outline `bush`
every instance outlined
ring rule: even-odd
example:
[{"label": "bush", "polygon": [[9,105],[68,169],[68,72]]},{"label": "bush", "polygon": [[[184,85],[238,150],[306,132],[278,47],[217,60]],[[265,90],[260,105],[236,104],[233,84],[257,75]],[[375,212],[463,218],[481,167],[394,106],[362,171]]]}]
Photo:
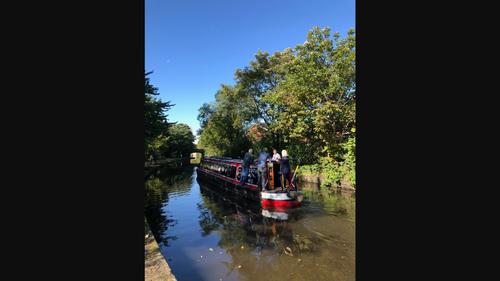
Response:
[{"label": "bush", "polygon": [[356,142],[355,137],[351,137],[343,146],[346,152],[344,156],[343,168],[344,180],[348,181],[354,188],[356,185]]},{"label": "bush", "polygon": [[307,175],[321,174],[324,178],[321,183],[322,187],[332,186],[333,187],[339,187],[342,181],[347,182],[354,187],[356,186],[355,161],[356,163],[355,148],[355,137],[352,137],[341,145],[342,153],[340,161],[328,156],[319,158],[319,163],[310,165],[305,165],[300,168],[300,174]]},{"label": "bush", "polygon": [[319,174],[321,171],[321,165],[317,164],[312,164],[314,165],[305,165],[300,168],[300,173],[304,175]]},{"label": "bush", "polygon": [[320,159],[320,161],[322,173],[325,177],[321,184],[322,187],[329,186],[337,187],[340,186],[341,180],[343,177],[342,169],[341,168],[341,164],[330,157],[324,157]]}]

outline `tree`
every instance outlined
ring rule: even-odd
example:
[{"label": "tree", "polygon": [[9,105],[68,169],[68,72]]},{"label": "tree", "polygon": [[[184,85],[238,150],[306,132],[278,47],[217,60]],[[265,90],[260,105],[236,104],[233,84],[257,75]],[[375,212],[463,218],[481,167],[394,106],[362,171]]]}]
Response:
[{"label": "tree", "polygon": [[[277,52],[271,56],[266,52],[259,51],[255,56],[255,60],[251,61],[249,66],[242,69],[237,69],[235,73],[236,83],[236,88],[240,96],[244,96],[248,98],[252,101],[249,105],[249,109],[251,109],[250,122],[259,123],[264,123],[266,127],[271,127],[276,120],[277,114],[283,110],[283,106],[270,102],[265,97],[268,93],[272,92],[287,72],[286,64],[293,58],[293,54],[289,48],[282,52]],[[275,148],[281,146],[281,135],[279,131],[272,131],[272,143]]]},{"label": "tree", "polygon": [[250,66],[244,68],[243,70],[237,69],[235,73],[236,81],[240,95],[251,97],[253,102],[252,105],[254,116],[258,121],[263,122],[268,125],[273,121],[267,110],[272,106],[268,103],[263,101],[262,98],[265,93],[275,87],[277,83],[275,72],[273,70],[273,65],[267,52],[263,52],[259,50],[255,56],[255,60],[250,61]]},{"label": "tree", "polygon": [[250,101],[247,97],[239,95],[233,86],[221,85],[221,89],[216,93],[216,102],[212,105],[205,105],[200,108],[200,114],[197,119],[200,120],[200,133],[199,147],[206,150],[207,155],[230,156],[235,157],[240,155],[242,150],[246,150],[250,145],[245,133],[247,128],[251,113],[248,106]]},{"label": "tree", "polygon": [[171,125],[168,130],[168,137],[166,138],[162,147],[162,153],[164,157],[168,158],[172,157],[174,158],[189,157],[190,153],[192,153],[195,148],[194,142],[195,138],[192,132],[190,127],[186,124],[181,123]]},{"label": "tree", "polygon": [[294,50],[295,58],[287,62],[286,66],[288,70],[278,85],[262,98],[266,102],[281,106],[285,109],[279,112],[271,129],[276,131],[287,132],[287,141],[292,146],[301,146],[305,149],[298,149],[297,153],[304,152],[303,156],[313,161],[309,150],[313,150],[316,158],[322,155],[331,156],[339,155],[343,153],[341,143],[345,141],[350,131],[355,125],[355,39],[353,30],[349,30],[347,38],[341,39],[337,32],[331,41],[330,32],[328,28],[320,29],[315,27],[308,33],[307,40],[304,44],[296,46]]},{"label": "tree", "polygon": [[145,152],[147,156],[153,153],[155,147],[157,147],[159,138],[166,137],[167,132],[169,125],[166,112],[173,106],[170,102],[163,102],[155,96],[159,96],[158,89],[151,84],[149,79],[147,76],[153,72],[150,72],[145,74],[145,89],[144,93],[145,97]]},{"label": "tree", "polygon": [[197,132],[197,135],[201,135],[203,131],[203,128],[205,128],[211,116],[215,111],[215,109],[214,104],[206,103],[204,103],[199,109],[199,114],[196,119],[200,122],[200,128]]},{"label": "tree", "polygon": [[[353,169],[355,136],[352,131],[355,127],[355,106],[356,94],[355,71],[355,30],[349,30],[346,38],[342,39],[338,33],[330,35],[330,29],[314,27],[307,35],[306,43],[270,55],[266,52],[259,51],[247,67],[235,71],[235,87],[223,85],[216,95],[216,103],[203,105],[198,116],[200,123],[200,144],[206,149],[208,154],[227,155],[246,149],[245,145],[250,145],[246,136],[249,128],[257,126],[266,128],[266,137],[254,144],[255,147],[271,145],[276,148],[287,148],[293,157],[301,159],[303,164],[330,163],[348,160],[350,169]],[[250,137],[255,141],[256,132],[250,132]]]}]

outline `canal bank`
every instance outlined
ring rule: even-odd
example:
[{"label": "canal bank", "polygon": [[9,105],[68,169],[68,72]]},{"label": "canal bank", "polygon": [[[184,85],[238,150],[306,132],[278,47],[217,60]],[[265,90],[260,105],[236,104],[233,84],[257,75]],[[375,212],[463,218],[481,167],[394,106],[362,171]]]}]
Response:
[{"label": "canal bank", "polygon": [[[316,185],[320,186],[322,182],[325,182],[325,176],[321,174],[299,174],[297,177],[298,181],[303,184],[310,185],[308,186]],[[346,191],[355,192],[355,188],[349,183],[346,181],[342,180],[340,184],[340,185],[333,187],[336,189]]]},{"label": "canal bank", "polygon": [[146,234],[145,237],[145,281],[177,281],[175,277],[172,273],[170,268],[168,264],[165,260],[161,253],[158,245],[148,226],[147,221],[145,221]]}]

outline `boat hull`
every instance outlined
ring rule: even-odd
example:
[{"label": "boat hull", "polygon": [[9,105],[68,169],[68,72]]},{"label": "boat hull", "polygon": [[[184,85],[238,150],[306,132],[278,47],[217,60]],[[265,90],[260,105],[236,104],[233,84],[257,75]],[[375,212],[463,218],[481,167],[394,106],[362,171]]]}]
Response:
[{"label": "boat hull", "polygon": [[198,178],[211,184],[220,190],[228,192],[238,197],[257,202],[260,202],[261,206],[265,208],[292,208],[300,206],[303,197],[298,193],[293,191],[289,192],[270,190],[260,191],[258,185],[247,183],[242,186],[238,180],[210,170],[199,167],[198,166],[197,171]]},{"label": "boat hull", "polygon": [[198,168],[197,171],[197,175],[199,179],[211,184],[212,186],[221,191],[227,192],[238,197],[257,202],[260,202],[260,195],[257,186],[246,184],[245,186],[241,186],[237,180],[232,179],[213,173],[209,171]]},{"label": "boat hull", "polygon": [[299,202],[295,200],[282,200],[284,201],[278,200],[272,200],[262,199],[261,202],[262,206],[265,207],[288,207],[290,208],[297,207],[301,206],[301,202]]}]

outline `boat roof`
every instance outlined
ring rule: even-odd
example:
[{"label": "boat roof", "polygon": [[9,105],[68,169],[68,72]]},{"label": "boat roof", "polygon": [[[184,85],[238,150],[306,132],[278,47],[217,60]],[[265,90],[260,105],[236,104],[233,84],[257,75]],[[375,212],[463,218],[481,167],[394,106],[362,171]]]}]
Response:
[{"label": "boat roof", "polygon": [[243,163],[243,160],[241,159],[236,159],[228,157],[204,157],[204,160],[208,160],[220,162],[231,163]]}]

